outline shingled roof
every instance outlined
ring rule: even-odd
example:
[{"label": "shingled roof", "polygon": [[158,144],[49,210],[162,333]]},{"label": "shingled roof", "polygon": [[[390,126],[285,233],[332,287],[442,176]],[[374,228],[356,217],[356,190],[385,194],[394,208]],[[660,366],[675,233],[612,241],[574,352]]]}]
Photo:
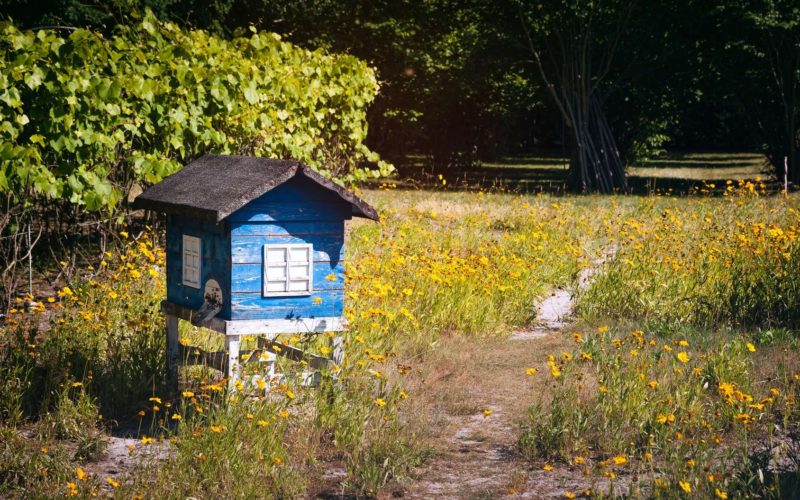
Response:
[{"label": "shingled roof", "polygon": [[133,207],[137,209],[145,209],[177,215],[184,215],[215,222],[219,222],[254,199],[272,190],[296,176],[301,175],[332,191],[351,205],[354,216],[378,220],[378,215],[375,209],[346,189],[319,174],[309,167],[294,160],[282,160],[254,157],[227,155],[206,155],[188,164],[179,171],[146,190],[134,200]]}]

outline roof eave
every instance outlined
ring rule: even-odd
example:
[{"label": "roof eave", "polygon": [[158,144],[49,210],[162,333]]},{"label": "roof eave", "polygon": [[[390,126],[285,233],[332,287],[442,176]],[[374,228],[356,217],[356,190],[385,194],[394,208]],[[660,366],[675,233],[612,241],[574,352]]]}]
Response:
[{"label": "roof eave", "polygon": [[132,203],[132,208],[138,210],[149,210],[169,215],[184,216],[202,220],[207,222],[218,223],[222,219],[218,219],[218,212],[214,210],[203,209],[197,207],[171,203],[145,198],[140,195]]},{"label": "roof eave", "polygon": [[363,200],[348,190],[325,177],[306,165],[300,164],[298,173],[302,172],[303,175],[339,195],[342,199],[350,204],[352,208],[352,212],[354,216],[370,219],[375,221],[379,221],[379,215],[376,209],[375,209]]}]

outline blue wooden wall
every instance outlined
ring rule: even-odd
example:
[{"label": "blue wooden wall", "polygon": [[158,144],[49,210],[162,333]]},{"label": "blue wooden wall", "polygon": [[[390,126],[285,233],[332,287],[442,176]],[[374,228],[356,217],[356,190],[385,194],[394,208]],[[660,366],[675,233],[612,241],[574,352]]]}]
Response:
[{"label": "blue wooden wall", "polygon": [[[341,317],[343,308],[344,286],[344,222],[351,218],[351,206],[332,192],[301,176],[298,176],[249,203],[226,219],[230,223],[231,237],[231,319],[253,319],[327,317]],[[262,296],[263,278],[263,246],[269,243],[311,243],[314,249],[313,292],[311,296],[267,297]]]},{"label": "blue wooden wall", "polygon": [[[231,320],[244,319],[279,319],[342,316],[344,293],[344,222],[352,217],[351,205],[328,190],[302,176],[298,176],[249,203],[219,224],[204,223],[185,217],[169,216],[167,227],[167,296],[169,301],[196,310],[202,305],[205,281],[216,278],[222,288],[225,306],[218,317]],[[311,243],[314,249],[313,292],[310,296],[263,297],[263,246],[269,243]],[[202,241],[201,288],[196,289],[182,285],[182,234],[200,237]]]},{"label": "blue wooden wall", "polygon": [[[205,284],[208,279],[215,279],[220,285],[225,298],[230,292],[230,241],[229,224],[224,221],[218,224],[209,223],[182,216],[168,216],[167,225],[167,298],[170,302],[192,309],[198,309],[203,305]],[[183,285],[182,278],[183,243],[181,238],[184,234],[201,238],[201,269],[199,289]],[[230,318],[230,301],[225,300],[225,310],[218,316]]]}]

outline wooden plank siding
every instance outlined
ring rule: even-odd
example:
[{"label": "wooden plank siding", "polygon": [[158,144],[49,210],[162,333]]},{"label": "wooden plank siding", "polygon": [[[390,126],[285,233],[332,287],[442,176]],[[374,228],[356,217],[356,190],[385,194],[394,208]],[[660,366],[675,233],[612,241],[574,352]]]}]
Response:
[{"label": "wooden plank siding", "polygon": [[[166,257],[167,263],[167,301],[196,310],[200,308],[204,301],[204,290],[206,281],[213,279],[219,283],[225,298],[231,291],[230,276],[230,246],[229,225],[225,223],[215,224],[185,217],[169,216],[167,223]],[[201,250],[200,289],[183,285],[182,278],[183,245],[181,237],[185,234],[201,238]],[[219,316],[225,318],[230,318],[230,301],[226,300],[222,311]]]},{"label": "wooden plank siding", "polygon": [[[217,225],[185,217],[169,216],[167,227],[167,300],[176,305],[195,310],[202,307],[205,282],[214,278],[221,286],[225,303],[222,312],[216,317],[222,320],[239,320],[337,318],[342,316],[344,297],[344,223],[352,217],[352,207],[331,191],[302,176],[298,176],[250,202]],[[313,290],[309,296],[263,296],[263,250],[265,244],[302,244],[313,244]],[[202,242],[201,282],[200,289],[182,285],[182,234],[199,237]],[[325,279],[333,274],[334,280]]]},{"label": "wooden plank siding", "polygon": [[335,235],[325,234],[318,235],[314,234],[306,234],[301,237],[287,235],[269,236],[231,236],[231,264],[250,264],[263,262],[263,246],[268,243],[283,244],[293,244],[312,243],[314,252],[314,262],[336,262],[344,259],[344,234]]},{"label": "wooden plank siding", "polygon": [[[285,234],[267,233],[265,229],[257,228],[251,223],[247,228],[248,236],[237,235],[231,237],[231,281],[232,285],[231,302],[231,319],[254,319],[341,316],[343,307],[344,265],[343,259],[344,249],[344,234],[300,232],[313,230],[310,226],[306,229],[298,226],[294,228],[302,237]],[[293,243],[309,243],[313,245],[314,252],[313,275],[313,293],[309,296],[287,297],[264,297],[262,293],[263,285],[263,246],[272,243],[282,244]],[[332,281],[325,278],[332,274],[336,278]],[[329,222],[342,224],[342,220]],[[277,228],[273,227],[268,230],[273,231]],[[259,232],[267,234],[255,235]]]},{"label": "wooden plank siding", "polygon": [[[241,293],[233,294],[231,300],[232,306],[231,315],[233,320],[244,319],[263,319],[278,318],[285,319],[323,317],[338,317],[342,315],[344,294],[342,289],[336,290],[326,290],[313,292],[311,296],[287,297],[263,297],[261,293]],[[319,303],[314,302],[318,297]]]},{"label": "wooden plank siding", "polygon": [[255,223],[247,222],[231,222],[231,236],[275,236],[288,235],[302,238],[303,236],[311,234],[316,235],[340,235],[344,233],[344,220],[339,220],[335,221],[303,221],[259,222]]},{"label": "wooden plank siding", "polygon": [[[249,264],[232,264],[231,270],[232,274],[231,279],[232,286],[231,290],[232,294],[263,292],[263,265],[259,263],[251,263]],[[344,287],[344,261],[318,261],[313,264],[313,291],[340,289]],[[332,275],[333,280],[328,279]]]},{"label": "wooden plank siding", "polygon": [[[231,240],[231,320],[310,318],[315,317],[341,317],[343,309],[344,291],[344,223],[351,218],[352,208],[334,193],[305,178],[297,177],[257,198],[229,216]],[[301,244],[310,243],[313,247],[313,291],[309,296],[263,297],[263,247],[268,244]],[[325,278],[332,274],[336,278],[332,281]]]},{"label": "wooden plank siding", "polygon": [[335,193],[304,177],[297,176],[261,196],[256,198],[226,218],[231,222],[288,222],[293,221],[320,222],[327,221],[331,222],[342,221],[352,218],[352,207]]}]

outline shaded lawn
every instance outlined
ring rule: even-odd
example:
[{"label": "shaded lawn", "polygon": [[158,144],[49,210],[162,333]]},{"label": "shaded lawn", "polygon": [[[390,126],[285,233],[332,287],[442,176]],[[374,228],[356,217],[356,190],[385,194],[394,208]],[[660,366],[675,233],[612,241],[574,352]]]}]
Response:
[{"label": "shaded lawn", "polygon": [[[411,156],[405,164],[398,166],[398,181],[393,182],[399,188],[440,188],[444,189],[510,191],[528,193],[544,192],[559,194],[564,193],[568,169],[568,159],[558,155],[539,155],[535,156],[512,157],[468,167],[437,168],[421,156]],[[771,165],[763,154],[748,152],[689,152],[673,151],[664,157],[633,165],[628,168],[628,180],[634,194],[646,194],[654,191],[684,193],[703,188],[703,183],[718,183],[729,179],[736,180],[740,179],[753,180],[757,177],[775,183]]]}]

